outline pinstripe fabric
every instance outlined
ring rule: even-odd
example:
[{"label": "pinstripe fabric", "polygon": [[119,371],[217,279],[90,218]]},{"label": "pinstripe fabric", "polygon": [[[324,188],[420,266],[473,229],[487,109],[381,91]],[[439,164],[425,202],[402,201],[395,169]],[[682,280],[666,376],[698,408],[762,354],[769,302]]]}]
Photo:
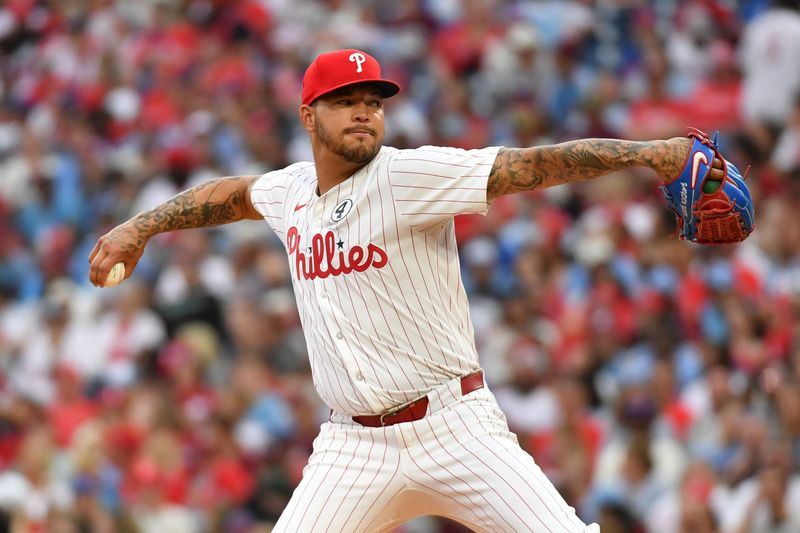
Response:
[{"label": "pinstripe fabric", "polygon": [[[581,523],[528,455],[519,447],[491,393],[485,387],[462,399],[459,378],[479,368],[468,304],[461,277],[453,223],[454,214],[487,212],[486,185],[498,148],[469,151],[435,146],[403,151],[385,147],[369,164],[323,195],[317,196],[314,164],[302,162],[262,176],[252,189],[252,202],[286,246],[315,385],[322,399],[335,411],[318,436],[302,480],[277,525],[277,532],[369,532],[385,530],[416,516],[435,514],[450,517],[478,531],[562,533],[599,530]],[[378,413],[426,394],[430,400],[428,416],[419,421],[382,428],[367,428],[353,422],[352,415]]]},{"label": "pinstripe fabric", "polygon": [[519,447],[489,389],[479,390],[462,399],[453,400],[450,396],[460,396],[452,381],[440,399],[431,397],[431,414],[419,421],[382,428],[366,428],[337,413],[322,428],[302,480],[274,531],[279,533],[366,532],[384,531],[417,516],[434,514],[451,518],[478,532],[598,533],[597,525],[585,525],[552,486],[530,456]]},{"label": "pinstripe fabric", "polygon": [[375,414],[424,394],[430,387],[479,368],[465,290],[462,283],[454,233],[453,214],[487,212],[486,185],[498,148],[471,150],[431,147],[403,151],[384,147],[375,159],[344,182],[319,197],[316,193],[316,176],[313,163],[300,163],[263,175],[252,188],[252,202],[286,246],[296,296],[317,390],[327,404],[343,414]]}]

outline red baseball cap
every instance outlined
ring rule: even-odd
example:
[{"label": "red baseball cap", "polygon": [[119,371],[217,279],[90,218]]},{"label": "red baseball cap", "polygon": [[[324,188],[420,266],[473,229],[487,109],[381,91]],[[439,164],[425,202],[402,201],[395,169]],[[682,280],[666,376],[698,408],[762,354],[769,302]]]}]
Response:
[{"label": "red baseball cap", "polygon": [[309,105],[323,95],[343,87],[355,84],[368,82],[377,86],[385,98],[393,96],[400,91],[400,86],[396,82],[382,78],[380,65],[376,59],[363,51],[352,49],[344,49],[321,54],[313,61],[304,74],[302,89],[302,105]]}]

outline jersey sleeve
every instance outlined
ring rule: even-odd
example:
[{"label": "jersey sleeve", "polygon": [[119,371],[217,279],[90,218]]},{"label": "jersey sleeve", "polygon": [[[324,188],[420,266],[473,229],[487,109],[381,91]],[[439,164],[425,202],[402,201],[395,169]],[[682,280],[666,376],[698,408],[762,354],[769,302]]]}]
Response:
[{"label": "jersey sleeve", "polygon": [[274,171],[263,174],[253,185],[250,192],[252,205],[272,228],[282,241],[285,233],[284,220],[287,191],[288,189],[287,184],[282,178],[282,174]]},{"label": "jersey sleeve", "polygon": [[424,146],[417,149],[399,151],[389,163],[388,176],[396,208],[412,228],[423,230],[437,227],[456,215],[473,213],[484,214],[488,211],[487,192],[488,178],[500,147],[469,150],[445,147]]}]

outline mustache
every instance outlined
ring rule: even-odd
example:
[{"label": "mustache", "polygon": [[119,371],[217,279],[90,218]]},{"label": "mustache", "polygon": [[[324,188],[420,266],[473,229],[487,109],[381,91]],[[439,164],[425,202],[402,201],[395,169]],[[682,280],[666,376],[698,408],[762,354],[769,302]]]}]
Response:
[{"label": "mustache", "polygon": [[345,134],[354,133],[367,133],[373,136],[377,135],[376,134],[375,130],[367,127],[356,127],[346,128],[344,131]]}]

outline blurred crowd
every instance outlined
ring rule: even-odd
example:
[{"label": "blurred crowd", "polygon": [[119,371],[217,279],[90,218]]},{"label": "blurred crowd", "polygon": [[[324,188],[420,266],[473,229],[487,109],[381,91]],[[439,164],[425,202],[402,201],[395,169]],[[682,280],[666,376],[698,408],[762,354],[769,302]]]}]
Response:
[{"label": "blurred crowd", "polygon": [[[800,84],[800,12],[795,1],[743,0],[69,0],[8,0],[0,5],[0,530],[19,533],[262,532],[277,519],[301,476],[319,425],[328,415],[313,389],[283,248],[265,223],[249,223],[159,235],[151,241],[133,277],[115,289],[97,289],[88,284],[88,256],[97,238],[116,224],[190,186],[222,175],[259,174],[311,156],[308,140],[297,119],[302,72],[317,53],[340,47],[359,47],[375,55],[404,90],[387,103],[387,144],[401,148],[432,144],[466,147],[542,145],[580,137],[661,138],[685,134],[687,126],[721,130],[722,149],[748,176],[755,203],[756,231],[738,246],[702,247],[675,239],[675,223],[648,170],[619,173],[588,183],[502,197],[485,216],[459,217],[456,228],[479,351],[490,384],[520,441],[585,521],[598,521],[604,533],[787,533],[800,531]],[[426,518],[402,527],[405,532],[462,531],[453,524]]]}]

